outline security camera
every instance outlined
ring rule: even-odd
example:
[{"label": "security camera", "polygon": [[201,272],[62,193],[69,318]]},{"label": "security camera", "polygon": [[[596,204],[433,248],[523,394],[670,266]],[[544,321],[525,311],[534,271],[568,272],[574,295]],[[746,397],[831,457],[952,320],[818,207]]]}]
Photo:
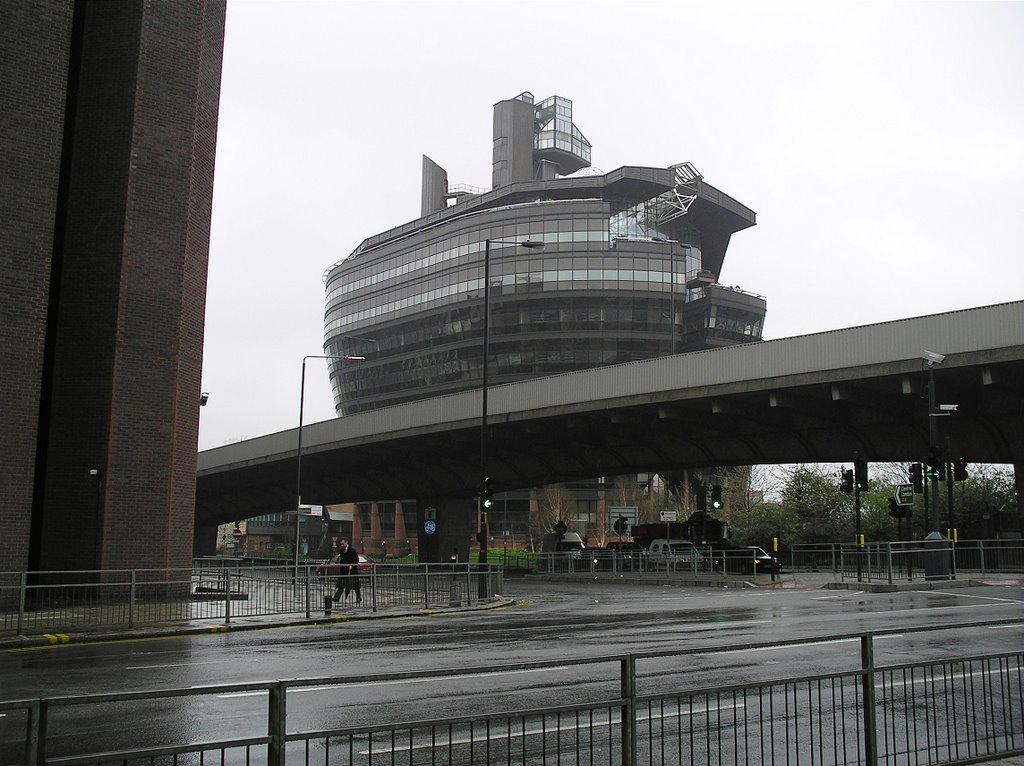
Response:
[{"label": "security camera", "polygon": [[210,395],[206,392],[202,392],[200,396],[199,402],[200,406],[205,406],[207,403]]},{"label": "security camera", "polygon": [[922,354],[922,359],[931,364],[941,363],[945,360],[945,355],[935,352],[925,350]]}]

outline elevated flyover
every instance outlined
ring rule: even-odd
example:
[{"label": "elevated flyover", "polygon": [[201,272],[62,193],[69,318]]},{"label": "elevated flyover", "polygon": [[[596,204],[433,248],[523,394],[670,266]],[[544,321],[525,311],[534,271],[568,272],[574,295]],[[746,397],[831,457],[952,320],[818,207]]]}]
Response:
[{"label": "elevated flyover", "polygon": [[[687,467],[808,462],[851,462],[856,453],[870,461],[914,461],[926,455],[928,429],[924,350],[947,355],[934,369],[939,403],[957,403],[957,412],[938,420],[940,441],[973,462],[1024,463],[1024,301],[1022,301],[610,366],[489,388],[489,469],[498,491],[592,477]],[[377,499],[458,500],[469,509],[478,484],[481,393],[470,391],[307,425],[303,427],[302,501],[316,504]],[[196,506],[196,525],[206,526],[291,508],[295,502],[297,428],[200,452]]]}]

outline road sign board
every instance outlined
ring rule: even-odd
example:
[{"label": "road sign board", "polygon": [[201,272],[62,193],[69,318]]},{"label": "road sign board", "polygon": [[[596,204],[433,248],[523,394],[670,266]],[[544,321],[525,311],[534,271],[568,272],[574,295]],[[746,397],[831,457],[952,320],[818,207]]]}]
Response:
[{"label": "road sign board", "polygon": [[232,532],[232,537],[236,540],[240,539],[243,535],[243,533],[239,528],[235,528]]},{"label": "road sign board", "polygon": [[895,495],[898,505],[912,505],[914,501],[914,493],[912,484],[901,484],[897,486]]},{"label": "road sign board", "polygon": [[663,522],[669,522],[677,520],[677,511],[660,511],[660,520]]}]

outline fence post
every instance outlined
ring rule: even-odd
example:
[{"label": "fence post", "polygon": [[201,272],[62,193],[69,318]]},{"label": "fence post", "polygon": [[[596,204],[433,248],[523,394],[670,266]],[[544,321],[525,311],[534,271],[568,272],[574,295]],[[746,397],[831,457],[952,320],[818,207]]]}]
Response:
[{"label": "fence post", "polygon": [[282,681],[269,685],[268,718],[268,734],[271,740],[268,746],[267,766],[284,766],[285,762],[286,728],[286,686]]},{"label": "fence post", "polygon": [[622,658],[620,662],[620,695],[625,701],[621,709],[621,760],[622,766],[636,766],[636,676],[635,669],[636,661],[634,655],[630,654]]},{"label": "fence post", "polygon": [[429,579],[430,571],[429,573],[430,566],[429,562],[423,564],[423,586],[424,608],[428,610],[430,605],[429,600]]},{"label": "fence post", "polygon": [[887,582],[892,585],[893,581],[893,569],[892,546],[891,541],[886,543],[887,560],[886,564],[887,568]]},{"label": "fence post", "polygon": [[130,578],[129,600],[128,621],[128,627],[130,629],[135,627],[135,608],[136,596],[137,570],[133,569],[132,568]]},{"label": "fence post", "polygon": [[310,567],[307,562],[305,570],[305,616],[308,620],[311,616],[311,586]]},{"label": "fence post", "polygon": [[876,722],[873,644],[872,633],[861,634],[861,649],[862,671],[861,676],[863,705],[864,757],[864,763],[868,766],[877,766],[878,759]]},{"label": "fence post", "polygon": [[981,540],[983,541],[979,541],[979,558],[980,574],[985,574],[985,541]]},{"label": "fence post", "polygon": [[225,602],[225,624],[230,624],[231,608],[230,590],[231,586],[231,582],[230,571],[226,569],[223,570],[225,577],[221,580],[224,584]]},{"label": "fence post", "polygon": [[24,635],[24,628],[26,607],[27,591],[27,587],[28,571],[20,573],[19,596],[19,605],[17,631],[17,635]]},{"label": "fence post", "polygon": [[[377,579],[378,571],[376,565],[371,565],[370,570],[370,575],[369,579],[370,583],[370,596],[371,612],[376,613],[378,605],[377,598]],[[396,582],[397,580],[397,572],[396,574]]]}]

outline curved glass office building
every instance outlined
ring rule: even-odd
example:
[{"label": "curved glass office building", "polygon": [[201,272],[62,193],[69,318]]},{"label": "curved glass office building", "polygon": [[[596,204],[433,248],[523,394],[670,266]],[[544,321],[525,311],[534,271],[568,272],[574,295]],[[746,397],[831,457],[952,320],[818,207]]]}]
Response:
[{"label": "curved glass office building", "polygon": [[[601,176],[589,171],[591,146],[572,120],[572,102],[557,95],[535,104],[531,93],[495,105],[492,191],[470,193],[448,186],[445,171],[424,156],[421,218],[369,238],[326,273],[325,354],[365,356],[359,363],[333,360],[330,373],[339,415],[482,386],[484,291],[489,290],[489,384],[732,344],[760,340],[765,308],[764,298],[717,282],[731,234],[756,224],[754,212],[708,184],[689,162],[665,168],[623,167]],[[490,278],[485,285],[485,254]]]}]

